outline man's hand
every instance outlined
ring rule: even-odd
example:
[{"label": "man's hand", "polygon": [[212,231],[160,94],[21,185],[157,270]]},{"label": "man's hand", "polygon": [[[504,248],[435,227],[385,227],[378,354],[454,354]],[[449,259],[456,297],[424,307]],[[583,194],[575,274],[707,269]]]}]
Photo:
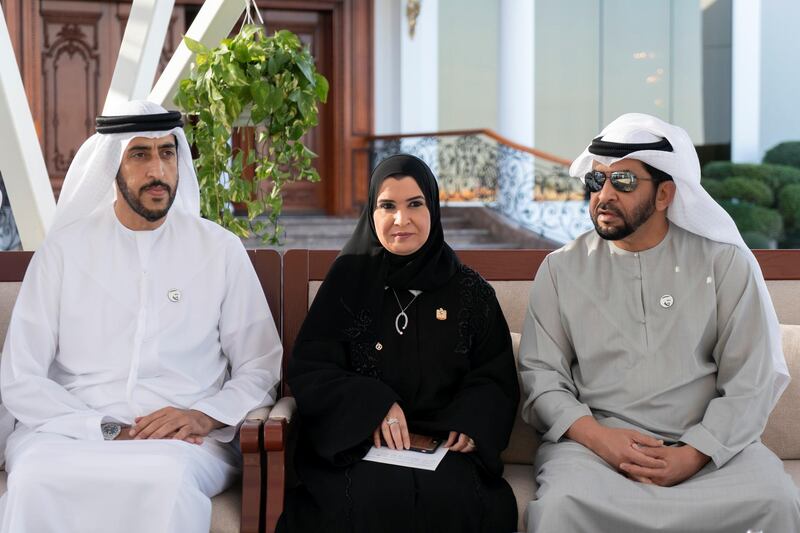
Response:
[{"label": "man's hand", "polygon": [[709,462],[710,458],[689,445],[671,447],[649,447],[643,446],[639,447],[641,452],[651,458],[663,461],[666,466],[658,468],[647,467],[640,464],[635,464],[627,462],[620,465],[620,469],[633,478],[645,478],[656,485],[665,486],[671,486],[681,483],[695,474]]},{"label": "man's hand", "polygon": [[136,417],[134,426],[130,429],[130,436],[136,440],[143,439],[172,439],[183,440],[195,444],[202,444],[203,440],[211,431],[224,425],[220,422],[199,411],[165,407],[143,417]]},{"label": "man's hand", "polygon": [[620,470],[633,479],[643,482],[648,482],[647,476],[622,470],[622,464],[635,465],[653,470],[665,468],[667,464],[664,459],[644,452],[644,451],[663,447],[662,441],[636,431],[627,429],[608,428],[598,423],[593,417],[585,416],[578,419],[569,429],[566,433],[567,437],[587,447],[599,456],[615,469]]}]

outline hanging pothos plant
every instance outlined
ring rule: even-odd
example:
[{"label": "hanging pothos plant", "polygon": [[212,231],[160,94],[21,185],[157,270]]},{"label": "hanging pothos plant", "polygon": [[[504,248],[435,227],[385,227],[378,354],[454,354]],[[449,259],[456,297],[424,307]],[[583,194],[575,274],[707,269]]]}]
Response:
[{"label": "hanging pothos plant", "polygon": [[[300,180],[318,181],[320,177],[310,161],[317,156],[302,143],[301,137],[318,123],[318,102],[326,102],[329,86],[325,77],[316,72],[314,60],[297,36],[285,29],[267,37],[262,26],[245,25],[235,37],[223,40],[217,48],[209,49],[197,41],[184,37],[187,47],[196,54],[190,77],[181,81],[175,102],[187,115],[194,118],[187,126],[187,137],[195,146],[199,155],[195,162],[200,187],[202,216],[218,223],[244,238],[253,234],[277,245],[281,229],[277,222],[282,208],[281,188],[288,182]],[[232,154],[231,139],[233,128],[240,125],[257,127],[256,150],[250,149],[245,160],[241,151]],[[237,218],[233,212],[233,202],[247,205],[247,218]],[[242,170],[254,164],[254,179],[244,179]],[[272,230],[267,234],[267,226],[258,217],[266,213]],[[260,184],[266,181],[272,186],[266,193]]]}]

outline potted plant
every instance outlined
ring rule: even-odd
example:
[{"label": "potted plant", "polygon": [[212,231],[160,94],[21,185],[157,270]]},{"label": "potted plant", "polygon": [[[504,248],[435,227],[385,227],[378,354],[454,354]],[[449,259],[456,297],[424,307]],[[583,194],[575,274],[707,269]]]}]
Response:
[{"label": "potted plant", "polygon": [[[318,123],[318,103],[327,101],[328,81],[315,70],[314,60],[297,36],[285,29],[267,37],[262,26],[247,24],[232,38],[224,39],[217,48],[209,49],[197,41],[184,37],[185,44],[196,56],[189,77],[181,81],[174,103],[190,117],[186,135],[199,154],[195,162],[201,193],[201,215],[229,229],[241,237],[254,235],[276,245],[282,228],[277,223],[282,207],[281,188],[288,182],[299,180],[319,181],[319,175],[310,162],[317,156],[302,143],[302,136]],[[230,139],[236,126],[253,126],[257,134],[255,151],[232,150]],[[233,202],[246,205],[247,217],[234,217]],[[258,217],[267,214],[271,232]],[[252,167],[252,178],[243,177],[243,171]],[[262,186],[263,181],[272,185],[267,193]]]}]

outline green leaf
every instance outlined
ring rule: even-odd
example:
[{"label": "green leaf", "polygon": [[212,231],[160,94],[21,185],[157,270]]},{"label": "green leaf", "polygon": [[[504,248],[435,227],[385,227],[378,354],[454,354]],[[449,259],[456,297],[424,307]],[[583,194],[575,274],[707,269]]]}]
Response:
[{"label": "green leaf", "polygon": [[183,41],[186,45],[188,49],[192,52],[196,54],[204,54],[208,53],[208,48],[198,41],[192,39],[184,35]]},{"label": "green leaf", "polygon": [[317,97],[321,102],[326,103],[329,90],[329,85],[327,79],[319,73],[315,73],[315,93]]},{"label": "green leaf", "polygon": [[296,63],[298,68],[304,76],[307,81],[312,83],[315,81],[314,76],[314,71],[313,73],[314,67],[313,62],[307,61],[300,61]]},{"label": "green leaf", "polygon": [[244,73],[237,63],[227,63],[226,67],[227,71],[227,80],[233,85],[247,85],[249,81],[245,78]]},{"label": "green leaf", "polygon": [[267,109],[271,112],[275,112],[283,103],[284,98],[284,94],[277,88],[268,85],[268,94],[266,104]]},{"label": "green leaf", "polygon": [[269,89],[269,85],[262,83],[251,83],[250,86],[250,93],[256,106],[262,107],[264,108],[269,107],[268,103]]}]

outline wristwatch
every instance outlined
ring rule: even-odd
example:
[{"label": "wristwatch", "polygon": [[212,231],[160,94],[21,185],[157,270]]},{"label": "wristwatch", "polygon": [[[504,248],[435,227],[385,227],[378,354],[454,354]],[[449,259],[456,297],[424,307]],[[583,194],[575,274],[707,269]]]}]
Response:
[{"label": "wristwatch", "polygon": [[104,440],[108,441],[113,440],[120,434],[122,429],[122,425],[113,421],[108,423],[101,423],[101,430]]}]

